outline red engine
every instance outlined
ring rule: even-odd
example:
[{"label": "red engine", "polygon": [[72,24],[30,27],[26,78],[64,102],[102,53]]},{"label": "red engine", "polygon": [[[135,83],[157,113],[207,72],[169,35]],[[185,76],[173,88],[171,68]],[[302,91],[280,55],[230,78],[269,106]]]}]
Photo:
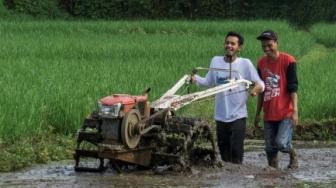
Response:
[{"label": "red engine", "polygon": [[[127,113],[132,109],[136,107],[136,105],[140,105],[138,106],[143,108],[139,110],[142,111],[142,114],[145,115],[145,111],[147,100],[147,95],[139,96],[135,96],[124,94],[113,94],[115,95],[105,97],[101,99],[100,98],[100,103],[102,106],[103,107],[108,107],[118,105],[120,105],[121,108],[121,116],[123,116],[122,114],[126,114]],[[120,116],[120,112],[118,112],[119,114]]]}]

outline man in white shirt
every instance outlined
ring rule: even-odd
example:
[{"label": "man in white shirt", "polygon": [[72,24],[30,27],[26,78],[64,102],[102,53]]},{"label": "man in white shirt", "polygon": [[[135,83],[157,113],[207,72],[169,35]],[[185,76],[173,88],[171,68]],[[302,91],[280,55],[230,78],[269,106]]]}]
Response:
[{"label": "man in white shirt", "polygon": [[[223,92],[217,94],[215,98],[215,115],[217,136],[218,146],[220,151],[221,157],[223,161],[241,164],[243,160],[244,146],[243,146],[245,135],[247,112],[246,104],[248,97],[248,92],[244,86],[243,86]],[[211,87],[227,83],[232,79],[238,79],[240,74],[242,78],[253,82],[254,86],[250,91],[251,96],[255,96],[263,91],[265,86],[263,81],[260,78],[255,68],[249,59],[243,58],[237,56],[242,48],[245,39],[239,34],[235,32],[230,32],[226,35],[224,44],[225,56],[214,56],[211,62],[209,71],[204,78],[197,75],[193,76],[193,81],[202,86]],[[230,69],[230,63],[232,71],[231,74],[227,71],[219,71],[219,69]]]}]

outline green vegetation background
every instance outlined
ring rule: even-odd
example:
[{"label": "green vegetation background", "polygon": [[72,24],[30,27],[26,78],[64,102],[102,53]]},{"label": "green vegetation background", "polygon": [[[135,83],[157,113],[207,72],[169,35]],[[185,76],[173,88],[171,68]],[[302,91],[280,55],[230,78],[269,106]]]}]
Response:
[{"label": "green vegetation background", "polygon": [[[263,54],[256,37],[261,31],[271,28],[279,33],[281,50],[292,54],[297,58],[300,87],[299,92],[299,110],[301,122],[321,121],[335,117],[336,111],[336,100],[334,79],[336,70],[336,25],[317,23],[305,31],[297,30],[285,21],[157,21],[64,21],[38,20],[24,16],[12,16],[0,6],[0,86],[1,90],[0,105],[0,171],[5,171],[21,168],[32,163],[69,158],[74,145],[73,135],[80,126],[85,116],[91,112],[99,98],[114,93],[140,94],[147,86],[152,88],[150,99],[155,101],[180,78],[197,66],[207,67],[212,57],[223,54],[223,42],[226,32],[234,30],[243,34],[247,41],[241,56],[249,58],[255,63]],[[193,104],[185,109],[181,113],[213,120],[213,103],[209,101]],[[255,99],[251,98],[249,104],[250,124],[254,115]]]}]

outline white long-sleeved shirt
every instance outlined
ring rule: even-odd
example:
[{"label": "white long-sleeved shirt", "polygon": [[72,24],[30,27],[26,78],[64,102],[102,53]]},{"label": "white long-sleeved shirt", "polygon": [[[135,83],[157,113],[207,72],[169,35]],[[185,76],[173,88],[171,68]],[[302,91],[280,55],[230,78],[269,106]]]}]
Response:
[{"label": "white long-sleeved shirt", "polygon": [[[234,89],[216,94],[215,101],[215,121],[230,122],[242,118],[247,117],[247,109],[246,104],[248,97],[248,92],[244,86],[240,86]],[[249,80],[256,83],[261,85],[264,89],[265,86],[263,81],[260,78],[253,64],[249,59],[237,57],[232,63],[232,69],[239,72],[243,79]],[[195,75],[196,82],[200,85],[208,87],[213,87],[218,85],[227,83],[229,79],[229,72],[218,71],[214,70],[209,70],[204,78],[197,75]],[[230,63],[226,62],[223,56],[216,56],[211,60],[210,68],[226,69],[229,70]],[[232,79],[239,79],[237,72],[232,72]]]}]

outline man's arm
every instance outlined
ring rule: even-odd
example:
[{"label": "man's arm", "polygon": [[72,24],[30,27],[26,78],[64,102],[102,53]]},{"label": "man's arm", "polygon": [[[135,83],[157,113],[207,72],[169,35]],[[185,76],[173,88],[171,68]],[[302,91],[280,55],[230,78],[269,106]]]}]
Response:
[{"label": "man's arm", "polygon": [[258,72],[250,60],[249,62],[249,74],[248,79],[254,83],[254,85],[252,89],[251,88],[250,93],[252,96],[256,96],[264,91],[265,87],[265,85],[263,81],[262,81],[260,77],[259,70]]},{"label": "man's arm", "polygon": [[209,71],[205,77],[204,78],[198,75],[194,75],[192,78],[193,82],[199,85],[207,87],[211,87],[213,84],[212,77],[211,79],[212,75],[212,71]]},{"label": "man's arm", "polygon": [[297,125],[299,121],[298,112],[298,95],[297,97],[298,84],[297,71],[296,64],[297,63],[293,62],[291,63],[290,63],[287,69],[287,90],[290,94],[294,110],[293,113],[292,118],[294,126],[295,125]]},{"label": "man's arm", "polygon": [[[206,75],[205,77],[202,77],[196,74],[192,75],[191,80],[192,78],[192,82],[197,84],[201,86],[210,87],[212,87],[215,83],[214,78],[213,71],[209,70]],[[211,61],[209,68],[212,68],[213,67],[214,59],[214,57]]]},{"label": "man's arm", "polygon": [[251,89],[250,93],[252,96],[256,96],[264,91],[264,85],[259,83],[255,83],[255,86]]},{"label": "man's arm", "polygon": [[264,93],[260,93],[258,96],[257,101],[257,107],[255,116],[254,121],[254,125],[256,128],[260,128],[260,125],[259,124],[261,119],[260,115],[262,108],[264,96]]},{"label": "man's arm", "polygon": [[[256,128],[260,128],[260,121],[261,119],[260,114],[262,109],[264,97],[264,93],[263,92],[265,88],[265,86],[264,84],[261,93],[260,91],[257,99],[257,107],[255,116],[254,121],[254,125]],[[258,67],[257,71],[259,79],[262,80],[260,79],[261,77],[261,72]]]},{"label": "man's arm", "polygon": [[294,110],[293,113],[292,118],[294,126],[295,125],[297,125],[299,121],[298,114],[298,99],[297,94],[298,93],[294,92],[292,94],[291,92],[291,97],[293,105]]}]

